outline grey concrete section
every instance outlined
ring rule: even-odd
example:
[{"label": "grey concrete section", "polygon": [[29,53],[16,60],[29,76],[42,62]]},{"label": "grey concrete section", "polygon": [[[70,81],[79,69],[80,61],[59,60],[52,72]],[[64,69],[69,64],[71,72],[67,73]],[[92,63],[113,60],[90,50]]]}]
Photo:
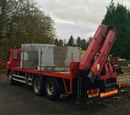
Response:
[{"label": "grey concrete section", "polygon": [[53,46],[47,46],[49,47],[43,46],[41,47],[39,47],[38,56],[38,66],[53,66],[54,65],[53,62],[53,48],[54,50]]},{"label": "grey concrete section", "polygon": [[[70,60],[67,60],[67,56],[69,56],[67,55],[68,54],[68,47],[62,47],[62,46],[59,46],[59,47],[54,47],[54,49],[53,49],[53,58],[54,58],[53,64],[54,66],[69,66],[69,64],[67,63],[67,61],[69,62]],[[66,63],[65,63],[66,62]]]},{"label": "grey concrete section", "polygon": [[38,52],[36,51],[25,51],[27,52],[22,52],[21,54],[21,58],[20,67],[23,68],[33,69],[37,69],[38,63]]},{"label": "grey concrete section", "polygon": [[54,72],[69,72],[70,67],[69,69],[69,67],[64,67],[50,66],[38,66],[38,68],[37,69],[41,71]]},{"label": "grey concrete section", "polygon": [[54,57],[54,65],[63,66],[69,66],[70,64],[70,62],[80,62],[81,58],[81,49],[77,47],[72,47],[68,46],[70,47],[66,46],[57,46],[59,47],[54,47],[54,53],[53,51]]},{"label": "grey concrete section", "polygon": [[68,70],[69,66],[70,66],[70,62],[80,62],[81,58],[81,49],[78,47],[59,46],[52,45],[46,44],[22,44],[22,49],[21,60],[21,64],[20,66],[21,68],[36,69],[44,71],[64,71]]},{"label": "grey concrete section", "polygon": [[64,71],[68,70],[69,66],[70,66],[70,62],[80,62],[81,58],[81,49],[77,47],[60,46],[54,46],[56,47],[50,46],[46,47],[42,47],[40,48],[38,53],[39,57],[38,64],[38,70],[47,71]]},{"label": "grey concrete section", "polygon": [[28,51],[38,51],[39,49],[39,47],[46,46],[56,46],[52,44],[22,44],[21,47],[23,52]]},{"label": "grey concrete section", "polygon": [[22,52],[21,55],[21,60],[30,60],[28,61],[34,60],[38,60],[38,52],[36,51],[25,51],[27,52]]},{"label": "grey concrete section", "polygon": [[47,47],[43,47],[39,50],[38,54],[40,59],[39,60],[39,66],[69,66],[71,61],[76,62],[80,62],[81,58],[81,49],[77,47],[73,47],[59,46],[56,47],[50,46]]},{"label": "grey concrete section", "polygon": [[32,69],[37,69],[38,64],[38,60],[30,60],[32,61],[26,60],[21,60],[20,65],[21,68]]},{"label": "grey concrete section", "polygon": [[39,58],[38,57],[38,53],[39,47],[47,47],[48,48],[50,46],[54,46],[56,45],[46,44],[22,44],[21,48],[22,48],[21,56],[21,60],[20,67],[23,68],[33,69],[37,69],[38,65],[38,62]]},{"label": "grey concrete section", "polygon": [[[67,64],[69,61],[76,62],[80,62],[81,60],[81,48],[77,47],[68,47],[67,57],[66,62]],[[67,60],[68,60],[68,61],[67,62]]]}]

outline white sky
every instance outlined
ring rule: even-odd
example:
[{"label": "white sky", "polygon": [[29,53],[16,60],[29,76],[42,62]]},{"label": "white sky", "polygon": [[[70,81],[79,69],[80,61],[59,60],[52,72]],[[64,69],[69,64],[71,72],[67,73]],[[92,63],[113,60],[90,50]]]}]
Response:
[{"label": "white sky", "polygon": [[[75,40],[79,35],[81,38],[82,39],[86,39],[86,41],[89,37],[93,37],[94,34],[98,26],[99,25],[100,25],[106,13],[106,6],[109,6],[111,0],[34,0],[41,9],[54,20],[56,30],[56,34],[60,40],[61,39],[64,40],[64,39],[68,40],[72,34]],[[114,3],[118,3],[122,4],[128,8],[130,8],[130,0],[114,0]]]}]

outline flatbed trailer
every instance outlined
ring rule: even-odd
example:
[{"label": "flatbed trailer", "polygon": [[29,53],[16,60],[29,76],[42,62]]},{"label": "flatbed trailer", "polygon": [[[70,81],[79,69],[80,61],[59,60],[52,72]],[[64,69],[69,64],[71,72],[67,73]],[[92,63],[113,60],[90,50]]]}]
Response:
[{"label": "flatbed trailer", "polygon": [[33,87],[34,94],[39,95],[46,95],[48,99],[53,100],[55,100],[60,97],[61,94],[76,95],[78,99],[79,98],[88,98],[97,97],[102,98],[110,96],[118,93],[120,88],[126,87],[125,86],[125,84],[117,84],[117,80],[116,79],[118,75],[118,73],[114,67],[113,64],[108,62],[107,59],[108,56],[111,48],[116,38],[116,34],[115,30],[113,26],[100,25],[97,30],[91,42],[88,47],[84,56],[80,62],[70,62],[70,65],[68,70],[62,71],[45,71],[36,69],[26,68],[21,68],[20,65],[21,52],[21,48],[13,48],[8,51],[6,67],[7,73],[6,75],[8,79],[9,77],[9,82],[12,86],[15,82],[20,82]]},{"label": "flatbed trailer", "polygon": [[[28,85],[32,86],[33,85],[33,81],[35,77],[33,76],[38,76],[44,79],[44,78],[52,76],[50,77],[55,78],[61,79],[64,85],[65,91],[67,94],[73,94],[73,86],[72,88],[73,84],[73,81],[77,76],[73,74],[78,70],[79,63],[77,63],[71,62],[70,65],[70,70],[68,71],[52,72],[38,71],[40,70],[34,69],[27,69],[19,68],[17,67],[12,69],[12,70],[15,74],[12,74],[12,76],[14,76],[13,80],[25,83]],[[71,86],[67,88],[66,80],[67,81],[69,82],[69,86]],[[17,77],[21,79],[22,78],[23,78],[22,80],[16,79],[14,78]],[[24,75],[22,76],[16,74],[19,74],[21,73]],[[24,80],[26,79],[29,81]],[[27,74],[27,78],[26,76]]]}]

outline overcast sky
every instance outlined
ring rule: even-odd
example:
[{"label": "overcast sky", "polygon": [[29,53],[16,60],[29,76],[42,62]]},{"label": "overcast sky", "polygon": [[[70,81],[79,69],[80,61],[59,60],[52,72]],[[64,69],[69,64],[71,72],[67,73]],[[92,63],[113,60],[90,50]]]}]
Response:
[{"label": "overcast sky", "polygon": [[[104,17],[106,13],[106,6],[108,6],[110,4],[111,0],[34,0],[43,11],[53,19],[55,23],[56,33],[57,37],[60,39],[64,40],[64,39],[68,40],[72,34],[75,40],[79,35],[81,38],[82,39],[86,39],[86,41],[89,37],[93,37],[94,34],[99,24],[100,26],[101,22]],[[128,8],[130,8],[130,0],[114,0],[114,3],[118,3],[122,4]]]}]

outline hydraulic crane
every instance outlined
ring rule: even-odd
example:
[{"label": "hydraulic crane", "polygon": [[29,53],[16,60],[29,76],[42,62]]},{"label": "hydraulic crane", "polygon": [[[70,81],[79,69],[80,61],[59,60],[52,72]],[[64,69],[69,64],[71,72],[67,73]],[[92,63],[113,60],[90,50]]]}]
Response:
[{"label": "hydraulic crane", "polygon": [[[77,95],[78,98],[84,97],[85,98],[98,97],[102,98],[105,97],[110,96],[119,92],[119,88],[125,87],[125,84],[122,84],[118,85],[116,79],[118,75],[118,73],[114,67],[113,64],[107,61],[108,56],[111,49],[115,40],[117,35],[114,26],[100,25],[99,26],[88,47],[85,54],[81,60],[81,61],[77,62],[73,60],[70,61],[70,53],[74,55],[75,52],[71,50],[68,51],[69,48],[74,50],[74,47],[60,47],[52,45],[51,46],[46,44],[22,44],[22,48],[12,48],[8,51],[7,55],[7,59],[6,66],[7,73],[6,75],[10,82],[8,83],[13,84],[15,83],[13,82],[20,82],[33,87],[34,94],[39,95],[44,94],[46,95],[48,99],[53,100],[57,99],[59,97],[63,94],[73,95]],[[67,68],[62,66],[61,65],[61,64],[65,64],[69,59],[69,65],[67,69],[67,71],[61,70],[63,71],[54,71],[54,66],[59,69],[63,68]],[[61,55],[62,51],[66,52],[62,56]],[[48,60],[49,58],[48,65],[46,65],[46,60]],[[27,67],[25,68],[24,66],[26,63]],[[49,56],[51,52],[52,56]],[[41,66],[41,63],[43,63],[43,66]],[[39,67],[43,67],[43,71],[41,68]],[[23,64],[23,59],[25,59]],[[40,65],[37,64],[38,61]],[[25,47],[25,46],[29,46],[30,47]],[[58,63],[60,66],[57,66]],[[53,66],[51,65],[49,64],[53,64]],[[34,59],[34,61],[31,60]],[[41,47],[40,49],[38,48]],[[75,50],[78,51],[80,50]]]}]

